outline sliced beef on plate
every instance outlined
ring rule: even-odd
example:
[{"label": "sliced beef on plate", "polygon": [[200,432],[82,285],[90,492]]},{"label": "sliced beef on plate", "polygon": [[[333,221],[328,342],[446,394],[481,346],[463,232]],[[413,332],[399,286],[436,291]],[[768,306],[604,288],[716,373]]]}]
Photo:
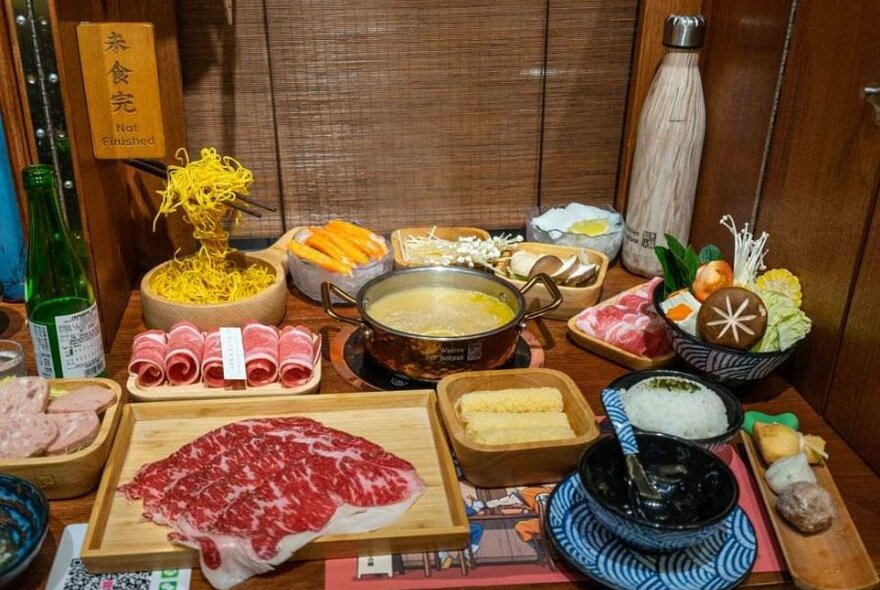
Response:
[{"label": "sliced beef on plate", "polygon": [[200,376],[200,367],[204,344],[204,336],[194,324],[184,321],[174,325],[168,333],[165,361],[166,376],[171,385],[185,385],[197,382]]},{"label": "sliced beef on plate", "polygon": [[23,414],[0,417],[0,457],[11,458],[22,458],[43,455],[59,434],[55,421],[45,414],[29,415]]},{"label": "sliced beef on plate", "polygon": [[201,363],[201,370],[203,382],[206,386],[219,388],[227,386],[228,382],[224,378],[224,371],[221,340],[219,329],[215,329],[207,333],[205,341]]},{"label": "sliced beef on plate", "polygon": [[245,359],[245,367],[247,378],[247,384],[252,387],[257,387],[275,382],[278,376],[279,360],[279,338],[278,329],[274,326],[268,326],[252,320],[245,323],[242,329],[242,337]]},{"label": "sliced beef on plate", "polygon": [[21,414],[30,415],[35,415],[45,412],[49,399],[49,388],[48,381],[41,377],[22,377],[10,379],[0,386],[0,416],[9,416]]},{"label": "sliced beef on plate", "polygon": [[84,412],[89,411],[100,413],[114,404],[116,400],[115,392],[107,388],[97,385],[85,385],[51,400],[47,409],[48,413]]},{"label": "sliced beef on plate", "polygon": [[139,385],[143,387],[155,387],[165,382],[165,360],[167,349],[167,343],[166,334],[160,330],[148,330],[137,335],[134,340],[132,347],[132,353],[128,367],[129,374],[135,376]]},{"label": "sliced beef on plate", "polygon": [[311,330],[303,326],[287,326],[281,332],[279,340],[280,376],[283,387],[296,387],[307,383],[312,376],[315,365],[319,361],[320,349],[320,339],[316,340]]},{"label": "sliced beef on plate", "polygon": [[46,451],[46,455],[58,455],[70,453],[89,446],[96,438],[100,429],[100,421],[97,414],[93,411],[48,414],[49,418],[56,424],[58,435]]}]

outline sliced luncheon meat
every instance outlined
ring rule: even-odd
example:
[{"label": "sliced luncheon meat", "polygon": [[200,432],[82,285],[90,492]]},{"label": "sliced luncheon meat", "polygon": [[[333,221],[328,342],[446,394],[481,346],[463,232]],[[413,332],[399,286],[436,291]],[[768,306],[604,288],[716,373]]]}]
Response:
[{"label": "sliced luncheon meat", "polygon": [[182,385],[194,383],[199,380],[200,374],[201,359],[204,345],[204,336],[195,325],[189,322],[179,322],[173,326],[168,334],[167,348],[165,359],[165,366],[167,378],[171,385]]},{"label": "sliced luncheon meat", "polygon": [[201,364],[202,379],[205,385],[209,387],[224,387],[228,384],[224,377],[224,372],[221,341],[219,328],[210,332],[206,335]]},{"label": "sliced luncheon meat", "polygon": [[278,378],[279,359],[279,338],[278,329],[274,326],[269,326],[250,320],[242,327],[242,337],[245,359],[245,367],[248,386],[255,387],[270,384]]},{"label": "sliced luncheon meat", "polygon": [[49,400],[49,388],[47,379],[39,377],[23,377],[25,378],[10,379],[0,387],[0,416],[4,417],[21,414],[28,415],[36,415],[45,411]]},{"label": "sliced luncheon meat", "polygon": [[165,358],[167,349],[166,334],[160,330],[148,330],[136,336],[133,343],[131,358],[128,367],[129,374],[135,376],[139,385],[145,387],[152,387],[162,384],[165,379]]},{"label": "sliced luncheon meat", "polygon": [[57,428],[58,435],[46,451],[46,455],[59,455],[73,452],[86,447],[94,441],[100,429],[100,421],[96,413],[91,411],[57,414],[49,414],[48,417],[53,420]]},{"label": "sliced luncheon meat", "polygon": [[104,411],[116,402],[116,393],[107,388],[95,385],[87,385],[51,400],[47,409],[48,414],[92,411],[98,413]]},{"label": "sliced luncheon meat", "polygon": [[279,340],[280,378],[284,387],[295,387],[305,384],[311,378],[317,358],[320,353],[320,339],[316,340],[310,330],[303,326],[286,326],[281,332]]},{"label": "sliced luncheon meat", "polygon": [[36,415],[16,415],[0,418],[0,457],[13,458],[22,458],[42,455],[56,439],[58,432],[55,422],[45,414]]}]

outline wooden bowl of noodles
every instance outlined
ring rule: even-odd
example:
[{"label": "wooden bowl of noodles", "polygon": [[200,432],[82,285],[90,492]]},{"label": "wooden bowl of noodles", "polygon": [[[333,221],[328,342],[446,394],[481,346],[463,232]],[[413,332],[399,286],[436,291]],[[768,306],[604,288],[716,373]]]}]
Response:
[{"label": "wooden bowl of noodles", "polygon": [[274,276],[273,282],[252,296],[231,302],[215,303],[187,303],[170,300],[157,293],[153,286],[153,277],[175,261],[168,261],[153,268],[143,277],[140,287],[142,311],[145,324],[148,328],[167,331],[176,323],[184,320],[192,322],[201,330],[206,331],[221,327],[236,327],[251,319],[270,325],[278,325],[285,317],[287,292],[286,278],[287,254],[286,245],[292,237],[292,232],[288,232],[268,249],[252,252],[235,252],[228,257],[237,267],[242,268],[258,265]]}]

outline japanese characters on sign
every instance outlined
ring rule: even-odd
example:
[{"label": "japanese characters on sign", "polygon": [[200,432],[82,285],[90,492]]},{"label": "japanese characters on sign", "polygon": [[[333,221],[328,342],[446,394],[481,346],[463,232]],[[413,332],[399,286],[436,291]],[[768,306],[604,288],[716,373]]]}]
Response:
[{"label": "japanese characters on sign", "polygon": [[91,124],[93,148],[97,158],[162,157],[165,150],[153,31],[151,23],[97,23],[79,25],[77,29],[81,61]]}]

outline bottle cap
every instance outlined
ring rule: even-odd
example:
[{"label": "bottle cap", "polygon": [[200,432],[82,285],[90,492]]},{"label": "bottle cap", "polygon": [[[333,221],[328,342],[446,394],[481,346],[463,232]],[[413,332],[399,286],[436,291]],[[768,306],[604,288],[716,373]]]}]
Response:
[{"label": "bottle cap", "polygon": [[705,33],[705,18],[701,15],[670,15],[666,20],[665,25],[663,43],[666,47],[681,49],[695,49],[703,46]]}]

